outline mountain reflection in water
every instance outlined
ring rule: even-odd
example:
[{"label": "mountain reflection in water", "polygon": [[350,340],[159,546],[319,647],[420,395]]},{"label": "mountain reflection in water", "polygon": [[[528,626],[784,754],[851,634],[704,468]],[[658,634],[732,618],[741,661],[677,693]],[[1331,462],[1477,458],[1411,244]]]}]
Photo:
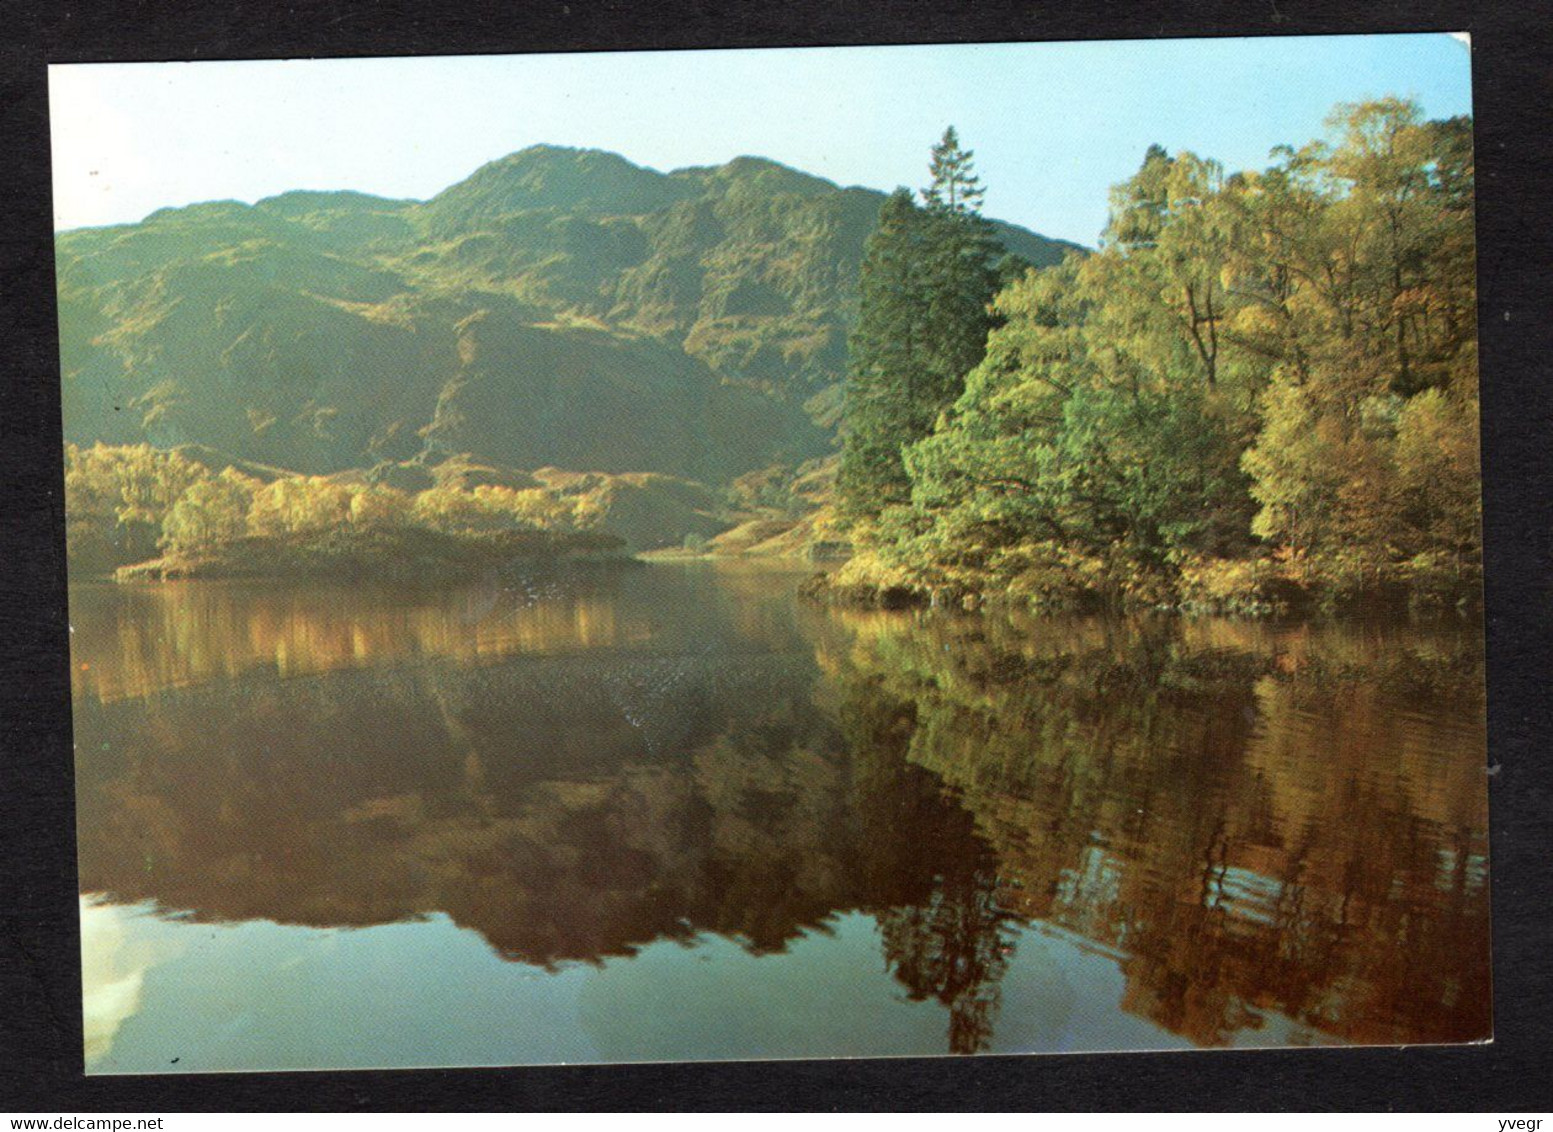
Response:
[{"label": "mountain reflection in water", "polygon": [[[208,583],[72,590],[80,878],[99,948],[133,930],[206,933],[226,965],[212,974],[164,938],[156,962],[93,984],[123,990],[91,1056],[97,1069],[133,1068],[167,1043],[156,1001],[231,1013],[201,986],[270,988],[243,1007],[277,1045],[232,1054],[226,1067],[438,1063],[614,1058],[956,1052],[1109,1042],[1130,1047],[1307,1041],[1406,1043],[1482,1039],[1490,1033],[1481,629],[1471,622],[1276,624],[1213,620],[834,613],[797,603],[798,573],[658,565],[616,574],[426,594]],[[279,944],[339,928],[371,929],[350,946],[378,949],[362,993],[387,969],[404,986],[432,978],[405,941],[413,924],[477,935],[525,979],[501,1025],[532,1032],[522,1048],[457,1040],[459,1016],[415,1021],[442,1035],[439,1048],[407,1050],[405,1033],[343,1051],[281,1006]],[[661,1009],[654,1038],[566,1045],[585,1010],[542,1003],[581,964],[610,976],[591,991],[597,1012]],[[742,974],[713,987],[703,960]],[[762,1019],[797,1036],[762,1045]],[[90,970],[118,971],[117,960],[86,954]]]}]

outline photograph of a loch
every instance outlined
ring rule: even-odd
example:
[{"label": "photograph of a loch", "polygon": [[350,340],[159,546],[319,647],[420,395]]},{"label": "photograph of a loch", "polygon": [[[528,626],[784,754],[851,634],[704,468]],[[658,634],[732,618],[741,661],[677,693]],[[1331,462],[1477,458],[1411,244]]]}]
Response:
[{"label": "photograph of a loch", "polygon": [[86,1063],[89,1074],[1472,1042],[1492,1037],[1470,52],[1463,36],[1415,35],[210,63],[75,64],[50,68]]}]

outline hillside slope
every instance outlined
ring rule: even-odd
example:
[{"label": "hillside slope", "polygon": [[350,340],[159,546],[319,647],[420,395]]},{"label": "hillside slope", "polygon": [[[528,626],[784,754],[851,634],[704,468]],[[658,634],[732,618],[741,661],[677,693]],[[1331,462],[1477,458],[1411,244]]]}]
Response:
[{"label": "hillside slope", "polygon": [[[138,224],[61,233],[57,246],[66,441],[209,446],[235,458],[319,474],[455,453],[500,466],[662,474],[722,482],[751,469],[819,456],[831,448],[859,262],[883,194],[834,184],[756,157],[664,175],[612,154],[539,145],[492,163],[426,202],[389,200],[354,192],[291,192],[256,203],[215,202],[159,211]],[[1000,224],[1005,247],[1037,265],[1058,261],[1071,246]]]}]

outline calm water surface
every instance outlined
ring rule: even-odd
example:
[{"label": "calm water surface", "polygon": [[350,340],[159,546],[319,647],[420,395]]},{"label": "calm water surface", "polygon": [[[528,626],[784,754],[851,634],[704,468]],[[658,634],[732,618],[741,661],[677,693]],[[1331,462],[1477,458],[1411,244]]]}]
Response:
[{"label": "calm water surface", "polygon": [[435,593],[224,583],[72,588],[86,1060],[90,1072],[149,1072],[1477,1040],[1490,1033],[1481,628],[1472,621],[1271,623],[1210,620],[858,614],[810,609],[793,598],[802,574],[770,569],[655,565],[604,577],[539,579]]}]

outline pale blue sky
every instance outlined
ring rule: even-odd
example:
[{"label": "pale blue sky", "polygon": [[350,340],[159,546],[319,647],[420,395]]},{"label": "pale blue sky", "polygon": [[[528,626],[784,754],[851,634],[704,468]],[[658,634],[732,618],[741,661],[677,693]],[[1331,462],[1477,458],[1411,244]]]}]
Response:
[{"label": "pale blue sky", "polygon": [[293,188],[348,189],[425,199],[490,160],[538,142],[609,149],[658,170],[721,162],[742,154],[759,154],[837,181],[885,189],[923,184],[929,148],[948,123],[956,124],[989,188],[984,211],[1044,233],[1092,244],[1104,222],[1108,187],[1134,172],[1150,142],[1218,158],[1231,169],[1263,165],[1270,147],[1318,137],[1332,104],[1391,94],[1416,98],[1431,118],[1470,112],[1469,52],[1465,43],[1444,33],[1407,35],[292,61],[63,65],[50,68],[56,228],[136,221],[157,208],[214,199],[254,200]]}]

